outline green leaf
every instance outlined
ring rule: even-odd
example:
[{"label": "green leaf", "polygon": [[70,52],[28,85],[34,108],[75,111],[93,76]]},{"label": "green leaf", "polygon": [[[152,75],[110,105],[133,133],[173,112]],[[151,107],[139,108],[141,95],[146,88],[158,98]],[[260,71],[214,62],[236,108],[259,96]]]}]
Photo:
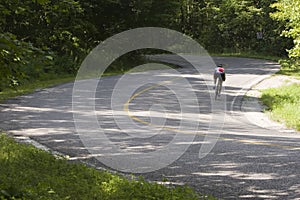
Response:
[{"label": "green leaf", "polygon": [[51,56],[47,55],[48,56],[44,56],[49,60],[51,60],[55,59]]},{"label": "green leaf", "polygon": [[31,1],[36,2],[42,5],[48,4],[47,3],[51,0],[33,0]]}]

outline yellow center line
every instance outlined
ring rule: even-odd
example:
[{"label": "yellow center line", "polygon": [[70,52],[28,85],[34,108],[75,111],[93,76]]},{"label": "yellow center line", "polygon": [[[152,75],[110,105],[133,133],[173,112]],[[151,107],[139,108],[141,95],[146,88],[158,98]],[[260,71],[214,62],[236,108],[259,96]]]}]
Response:
[{"label": "yellow center line", "polygon": [[185,77],[178,77],[165,81],[164,81],[160,83],[150,86],[132,95],[127,101],[124,105],[124,110],[130,118],[142,124],[161,129],[171,131],[177,133],[190,134],[201,135],[212,138],[224,141],[229,141],[241,143],[246,144],[257,145],[273,147],[290,150],[300,150],[300,147],[296,146],[280,145],[282,144],[270,143],[261,141],[257,141],[234,138],[222,137],[223,136],[207,135],[206,133],[202,133],[198,132],[197,133],[190,131],[185,130],[181,130],[174,128],[166,126],[162,126],[158,125],[145,121],[138,117],[133,115],[130,110],[129,107],[130,102],[140,95],[158,87],[166,85],[180,79],[182,79]]}]

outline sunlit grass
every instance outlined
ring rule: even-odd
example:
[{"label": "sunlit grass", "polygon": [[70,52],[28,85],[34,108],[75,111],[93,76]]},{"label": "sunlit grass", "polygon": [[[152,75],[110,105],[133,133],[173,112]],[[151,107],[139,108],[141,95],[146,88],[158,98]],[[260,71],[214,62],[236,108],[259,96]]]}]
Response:
[{"label": "sunlit grass", "polygon": [[295,69],[281,68],[279,72],[277,74],[283,75],[292,76],[298,79],[300,79],[300,69]]},{"label": "sunlit grass", "polygon": [[270,111],[271,117],[273,119],[280,122],[284,123],[289,127],[297,129],[295,130],[300,130],[300,84],[293,84],[293,85],[278,87],[280,88],[274,88],[268,89],[263,91],[261,99],[264,104],[268,106],[268,110]]},{"label": "sunlit grass", "polygon": [[[101,200],[120,199],[124,200],[137,199],[176,199],[178,200],[201,199],[201,196],[195,193],[191,188],[179,186],[177,187],[167,187],[163,185],[154,183],[150,183],[143,180],[130,180],[124,177],[104,171],[100,171],[90,167],[88,167],[81,163],[71,163],[63,158],[56,158],[49,153],[38,149],[30,145],[20,144],[5,135],[0,133],[0,199],[53,199],[57,200],[61,199],[84,200],[97,199]],[[214,199],[211,197],[203,197],[203,199]]]},{"label": "sunlit grass", "polygon": [[300,79],[300,70],[299,61],[297,62],[290,60],[284,59],[280,59],[282,60],[279,60],[280,65],[281,63],[281,68],[279,72],[277,74],[285,75],[294,77],[295,78]]}]

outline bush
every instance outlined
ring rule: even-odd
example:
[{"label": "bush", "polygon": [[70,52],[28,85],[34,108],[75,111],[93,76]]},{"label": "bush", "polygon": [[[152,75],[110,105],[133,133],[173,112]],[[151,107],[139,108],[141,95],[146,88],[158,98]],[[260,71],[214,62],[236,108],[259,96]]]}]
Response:
[{"label": "bush", "polygon": [[0,53],[0,70],[1,74],[0,79],[0,92],[3,88],[10,87],[15,87],[22,84],[23,82],[32,78],[37,78],[44,73],[44,70],[53,64],[53,53],[33,47],[31,43],[24,42],[17,39],[16,36],[10,33],[0,34],[0,44],[1,48]]}]

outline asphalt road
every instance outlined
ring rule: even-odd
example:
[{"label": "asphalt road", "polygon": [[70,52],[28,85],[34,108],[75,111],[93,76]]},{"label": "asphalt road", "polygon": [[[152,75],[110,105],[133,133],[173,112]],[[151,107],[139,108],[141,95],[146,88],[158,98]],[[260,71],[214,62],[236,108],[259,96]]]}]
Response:
[{"label": "asphalt road", "polygon": [[[252,110],[256,105],[243,103],[245,94],[251,87],[278,70],[279,66],[273,62],[261,60],[240,58],[213,58],[216,62],[226,64],[227,77],[222,97],[213,104],[208,91],[211,86],[211,76],[201,76],[188,64],[178,57],[158,56],[157,59],[181,65],[183,68],[177,70],[179,74],[171,70],[160,70],[140,73],[143,80],[153,77],[161,82],[142,84],[130,98],[116,98],[117,102],[115,108],[111,98],[123,76],[102,77],[95,94],[95,111],[99,125],[108,138],[122,149],[130,153],[121,156],[127,158],[119,162],[100,162],[101,151],[106,151],[96,142],[87,144],[76,130],[73,116],[72,101],[73,83],[66,84],[38,91],[32,94],[22,96],[8,101],[0,106],[0,129],[10,132],[19,137],[29,137],[53,150],[70,156],[71,160],[79,160],[87,162],[97,167],[111,168],[123,171],[130,171],[130,167],[140,167],[138,160],[144,160],[143,156],[161,149],[162,156],[157,159],[157,154],[148,158],[150,167],[146,173],[141,173],[147,180],[156,181],[167,179],[169,184],[187,184],[202,193],[211,194],[221,199],[300,199],[300,135],[296,132],[288,132],[282,128],[277,130],[263,128],[255,125],[247,115],[246,111]],[[212,148],[206,155],[199,158],[199,149],[206,145]],[[177,145],[173,148],[162,151],[177,136]],[[221,105],[221,109],[216,112],[220,117],[214,118],[212,106]],[[96,145],[92,154],[87,149],[87,145]],[[188,84],[182,80],[188,81],[189,92],[182,86]],[[174,162],[170,162],[173,158],[173,154],[178,157]],[[134,165],[132,157],[135,157],[138,164]],[[194,97],[199,108],[194,107]],[[170,157],[166,156],[163,152],[169,152]],[[89,116],[89,112],[80,115]],[[195,94],[189,97],[185,94]],[[88,131],[94,127],[87,127]],[[251,106],[246,109],[242,106]],[[114,154],[115,158],[122,159]]]}]

